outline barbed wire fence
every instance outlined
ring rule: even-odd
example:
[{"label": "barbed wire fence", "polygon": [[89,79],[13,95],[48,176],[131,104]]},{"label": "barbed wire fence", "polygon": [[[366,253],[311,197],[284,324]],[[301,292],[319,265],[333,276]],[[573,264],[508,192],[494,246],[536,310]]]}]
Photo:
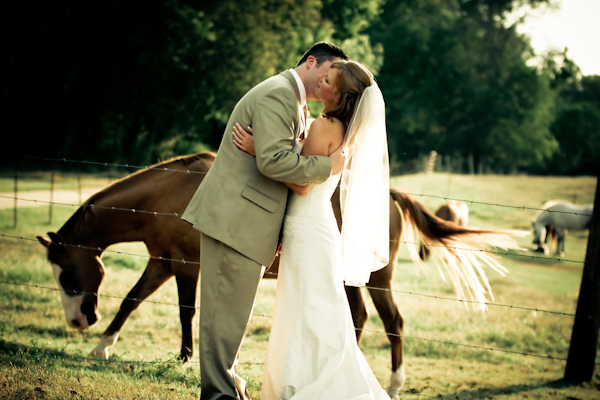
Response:
[{"label": "barbed wire fence", "polygon": [[[431,338],[401,335],[405,339],[436,343],[451,346],[458,346],[488,351],[511,353],[526,356],[561,361],[566,361],[567,359],[548,355],[514,351],[505,349],[482,346],[465,343],[450,342]],[[76,207],[99,207],[92,204],[80,205],[66,203],[54,202],[52,193],[48,201],[18,197],[18,175],[15,171],[14,196],[0,195],[0,197],[14,202],[15,214],[15,228],[17,224],[17,203],[23,201],[49,206],[49,219],[52,220],[52,206]],[[540,309],[508,304],[486,303],[488,306],[531,311],[553,314],[575,318],[598,319],[595,315],[580,315],[558,311]],[[149,169],[170,170],[167,168],[129,165],[125,164],[103,163],[73,160],[32,157],[40,160],[87,164],[117,167],[135,170]],[[408,291],[368,287],[371,290],[389,290],[394,293],[433,298],[446,301],[477,302]],[[114,207],[100,207],[114,211],[120,211],[161,216],[181,217],[178,213],[172,213]],[[540,212],[540,208],[501,204],[462,199],[462,201],[473,204],[501,207]],[[187,306],[156,301],[96,294],[100,297],[112,297],[123,301],[127,300],[137,302],[154,303],[181,308]],[[22,286],[57,291],[61,289],[44,286],[29,282],[18,282],[3,280],[0,284]],[[533,259],[541,258],[548,261],[549,257],[491,250],[484,250],[497,255],[508,255]],[[416,197],[429,197],[447,201],[460,199],[422,193],[406,193]],[[90,248],[91,250],[112,252],[133,257],[153,257],[144,255],[99,248]],[[33,239],[0,232],[0,237],[7,239],[37,241]],[[551,258],[555,261],[581,264],[585,265],[585,261],[562,258]],[[190,263],[198,263],[197,261],[168,259],[157,257],[159,259],[175,262]],[[365,329],[364,331],[376,334],[391,335],[386,332]],[[54,173],[51,174],[51,191],[54,191]],[[85,247],[79,244],[62,243],[66,246]],[[272,316],[259,314],[255,314],[254,317],[272,318]],[[188,171],[174,170],[185,173],[203,173],[198,171]],[[78,178],[78,188],[81,197],[81,183]],[[414,245],[419,243],[400,241],[402,243]],[[119,362],[144,362],[142,361],[129,361],[115,360]],[[568,213],[578,215],[587,215],[562,211],[562,213]],[[597,217],[597,212],[589,217]],[[459,249],[472,251],[472,249]],[[83,357],[80,359],[90,361]],[[179,362],[177,361],[164,361],[168,362]],[[29,156],[20,156],[26,158]]]},{"label": "barbed wire fence", "polygon": [[[531,352],[523,352],[466,343],[459,343],[424,337],[405,335],[401,335],[370,329],[357,329],[362,331],[382,335],[389,335],[399,337],[406,339],[427,342],[433,342],[444,345],[465,347],[474,349],[513,354],[559,361],[565,361],[568,359],[549,355],[539,354]],[[180,305],[168,302],[147,299],[143,300],[121,296],[93,293],[100,298],[107,298],[125,301],[154,304],[166,306],[171,306],[179,308],[190,308],[199,311],[199,307],[195,306]],[[570,317],[596,318],[588,315],[579,315],[572,313],[535,308],[494,303],[485,303],[489,306],[517,309],[542,313],[546,313]],[[397,290],[378,288],[366,286],[367,289],[371,289],[418,296],[423,296],[437,299],[447,301],[461,302],[466,301],[452,298]],[[62,289],[38,284],[0,280],[0,284],[5,285],[11,285],[60,292]],[[271,315],[254,313],[252,317],[273,318]],[[68,294],[73,295],[84,294],[84,292],[69,291]],[[134,360],[131,362],[153,362],[151,361],[142,361]],[[600,366],[600,361],[595,363]],[[181,362],[175,360],[171,362]],[[469,302],[476,303],[474,300]]]}]

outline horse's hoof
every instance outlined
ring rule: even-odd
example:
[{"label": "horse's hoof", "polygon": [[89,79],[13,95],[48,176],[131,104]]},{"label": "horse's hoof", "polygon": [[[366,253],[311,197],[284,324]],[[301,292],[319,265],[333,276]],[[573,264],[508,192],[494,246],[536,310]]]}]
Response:
[{"label": "horse's hoof", "polygon": [[394,400],[399,399],[401,389],[404,385],[406,379],[404,365],[401,365],[398,370],[392,373],[390,381],[390,385],[387,391],[388,395]]},{"label": "horse's hoof", "polygon": [[542,253],[546,255],[550,254],[549,253],[549,251],[547,247],[539,247],[534,250],[531,250],[538,253]]},{"label": "horse's hoof", "polygon": [[400,390],[392,390],[388,389],[387,393],[392,400],[399,400],[400,398]]},{"label": "horse's hoof", "polygon": [[99,351],[95,349],[89,354],[90,359],[91,358],[103,359],[108,360],[109,356],[108,354],[108,350],[106,349]]}]

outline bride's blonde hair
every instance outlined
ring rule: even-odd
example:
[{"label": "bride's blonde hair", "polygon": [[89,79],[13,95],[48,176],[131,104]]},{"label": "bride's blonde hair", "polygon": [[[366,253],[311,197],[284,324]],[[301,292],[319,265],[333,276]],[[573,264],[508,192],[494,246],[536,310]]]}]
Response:
[{"label": "bride's blonde hair", "polygon": [[361,64],[355,61],[347,61],[343,60],[332,63],[331,68],[337,68],[339,71],[337,75],[336,83],[339,95],[339,101],[338,106],[324,114],[325,117],[339,119],[344,125],[347,128],[362,94],[365,89],[373,83],[374,79],[373,74],[365,67]]}]

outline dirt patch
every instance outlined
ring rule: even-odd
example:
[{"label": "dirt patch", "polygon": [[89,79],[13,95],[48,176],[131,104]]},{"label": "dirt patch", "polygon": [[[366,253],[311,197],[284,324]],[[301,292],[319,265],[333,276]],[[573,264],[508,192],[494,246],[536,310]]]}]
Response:
[{"label": "dirt patch", "polygon": [[[581,260],[573,260],[568,257],[563,257],[564,260],[568,260],[568,264],[559,264],[555,262],[562,260],[553,255],[549,255],[543,256],[542,253],[537,253],[533,251],[528,252],[530,253],[525,253],[526,256],[531,256],[536,257],[531,259],[524,258],[518,259],[515,257],[511,257],[512,261],[516,263],[543,268],[549,268],[561,270],[570,271],[581,272],[582,266],[579,264],[584,262]],[[573,265],[573,262],[578,263]]]},{"label": "dirt patch", "polygon": [[84,188],[80,192],[73,190],[56,190],[51,193],[50,191],[30,191],[18,192],[16,197],[13,191],[0,193],[0,209],[14,208],[16,203],[16,208],[27,207],[32,207],[47,206],[51,203],[64,204],[78,206],[92,195],[102,188]]}]

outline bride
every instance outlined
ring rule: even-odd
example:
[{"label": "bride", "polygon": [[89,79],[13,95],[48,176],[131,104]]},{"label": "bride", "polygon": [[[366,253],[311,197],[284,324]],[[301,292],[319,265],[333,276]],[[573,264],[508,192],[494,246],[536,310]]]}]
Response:
[{"label": "bride", "polygon": [[[385,106],[382,95],[370,72],[362,65],[353,61],[337,61],[319,80],[314,91],[324,106],[323,116],[311,123],[310,134],[295,147],[304,155],[329,155],[342,145],[348,159],[342,174],[332,175],[325,183],[302,186],[287,184],[292,190],[285,216],[273,323],[267,349],[261,396],[262,400],[345,400],[390,399],[374,375],[358,346],[344,285],[363,286],[368,282],[371,272],[388,264],[389,169],[385,123]],[[237,124],[233,133],[235,144],[242,149],[254,155],[253,140],[250,127],[247,133]],[[341,186],[342,228],[340,234],[332,209],[330,199],[339,182]]]}]

